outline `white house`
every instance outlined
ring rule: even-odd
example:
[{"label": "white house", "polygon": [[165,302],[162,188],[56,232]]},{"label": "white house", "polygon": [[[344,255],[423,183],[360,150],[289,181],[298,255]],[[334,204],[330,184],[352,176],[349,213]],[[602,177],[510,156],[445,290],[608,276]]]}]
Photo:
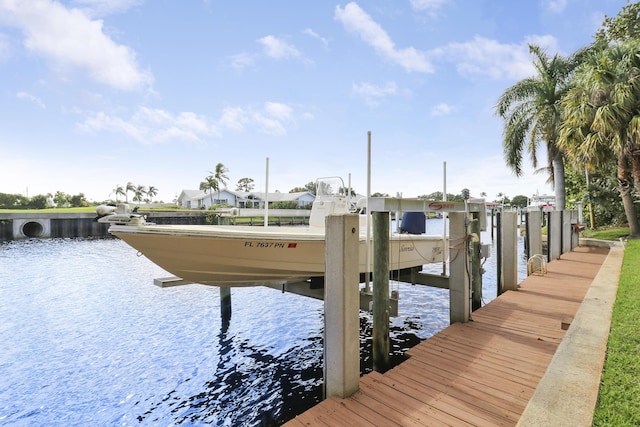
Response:
[{"label": "white house", "polygon": [[281,193],[280,192],[268,193],[268,197],[262,192],[249,192],[233,191],[224,189],[219,192],[215,191],[211,192],[206,192],[202,190],[183,190],[178,198],[178,205],[185,208],[192,209],[209,209],[213,200],[213,205],[226,204],[226,205],[240,208],[263,208],[267,199],[270,207],[274,202],[283,202],[296,201],[298,209],[304,207],[310,204],[315,200],[315,196],[309,192]]},{"label": "white house", "polygon": [[268,201],[269,206],[277,202],[291,202],[293,201],[297,203],[297,208],[302,208],[313,203],[315,196],[307,191],[305,192],[283,193],[279,192],[271,193],[258,192],[242,193],[238,192],[239,198],[237,207],[258,208],[264,208],[265,200]]},{"label": "white house", "polygon": [[183,190],[178,198],[178,205],[185,208],[192,209],[208,209],[212,204],[214,205],[225,204],[231,206],[236,206],[237,200],[237,196],[234,192],[224,189],[219,192],[215,191],[210,192],[202,190]]}]

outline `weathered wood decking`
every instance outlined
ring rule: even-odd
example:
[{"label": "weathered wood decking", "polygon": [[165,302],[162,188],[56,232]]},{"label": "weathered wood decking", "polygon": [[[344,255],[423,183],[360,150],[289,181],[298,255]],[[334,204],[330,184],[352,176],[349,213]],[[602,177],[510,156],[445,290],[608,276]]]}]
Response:
[{"label": "weathered wood decking", "polygon": [[548,273],[544,276],[531,276],[522,282],[519,291],[509,291],[472,314],[473,321],[463,324],[454,324],[408,351],[409,359],[384,374],[374,372],[360,378],[360,390],[348,399],[329,398],[285,424],[289,427],[300,426],[497,426],[511,426],[516,425],[566,332],[566,327],[578,309],[590,285],[607,256],[608,248],[581,247],[548,264]]}]

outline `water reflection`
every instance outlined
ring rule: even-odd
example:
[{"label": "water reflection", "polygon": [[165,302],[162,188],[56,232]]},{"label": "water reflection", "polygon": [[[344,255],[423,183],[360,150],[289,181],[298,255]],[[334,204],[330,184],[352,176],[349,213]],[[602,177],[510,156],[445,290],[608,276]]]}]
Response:
[{"label": "water reflection", "polygon": [[215,369],[209,373],[210,379],[203,383],[195,394],[185,395],[173,390],[137,419],[141,421],[161,422],[166,420],[165,413],[170,413],[174,424],[241,425],[253,426],[276,425],[302,412],[320,401],[322,389],[322,339],[319,333],[299,341],[296,346],[277,356],[271,355],[269,351],[251,343],[250,339],[236,335],[231,327],[233,320],[233,315],[227,327],[220,328],[217,345],[220,357]]},{"label": "water reflection", "polygon": [[[0,341],[7,343],[0,355],[0,424],[17,425],[279,425],[321,400],[323,302],[260,287],[232,290],[233,314],[227,325],[221,321],[218,289],[195,285],[162,289],[151,285],[154,278],[168,275],[119,240],[76,240],[51,239],[0,243]],[[401,361],[405,350],[449,325],[448,290],[391,282],[390,289],[399,291],[399,317],[391,319],[392,362]],[[361,373],[371,371],[371,314],[360,312]],[[484,286],[485,303],[495,297],[495,252],[485,265]],[[483,233],[482,242],[491,243],[490,235]],[[526,273],[526,261],[520,271],[521,277]],[[441,223],[432,226],[441,231]]]}]

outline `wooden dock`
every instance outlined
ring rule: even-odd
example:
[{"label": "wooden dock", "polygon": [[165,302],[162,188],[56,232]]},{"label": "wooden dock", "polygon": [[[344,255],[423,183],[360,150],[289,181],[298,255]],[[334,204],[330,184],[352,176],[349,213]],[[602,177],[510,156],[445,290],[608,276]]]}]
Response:
[{"label": "wooden dock", "polygon": [[518,291],[509,291],[473,313],[471,322],[454,324],[408,351],[409,359],[384,374],[373,372],[360,378],[360,390],[347,399],[329,398],[284,425],[288,427],[315,426],[510,426],[516,425],[553,357],[584,297],[609,252],[608,248],[580,247],[547,265],[548,271],[544,276],[532,275],[522,282]]}]

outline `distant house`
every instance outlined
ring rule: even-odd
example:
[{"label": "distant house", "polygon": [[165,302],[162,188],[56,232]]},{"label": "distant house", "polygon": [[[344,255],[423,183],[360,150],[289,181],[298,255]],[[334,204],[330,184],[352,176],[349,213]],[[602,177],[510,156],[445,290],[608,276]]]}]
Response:
[{"label": "distant house", "polygon": [[302,208],[313,203],[315,197],[312,193],[308,192],[281,193],[279,192],[272,193],[256,192],[244,193],[238,192],[237,194],[243,196],[238,199],[238,203],[237,207],[256,208],[264,209],[265,201],[268,201],[269,206],[277,202],[296,202],[298,208]]},{"label": "distant house", "polygon": [[236,206],[237,197],[236,193],[223,188],[220,192],[216,191],[192,190],[183,190],[178,197],[178,205],[184,208],[193,209],[208,209],[212,204],[215,205],[225,204],[231,206]]},{"label": "distant house", "polygon": [[213,200],[213,205],[227,204],[225,205],[241,208],[250,208],[263,209],[265,204],[266,199],[270,207],[274,202],[286,202],[295,201],[298,208],[302,208],[310,204],[315,200],[315,196],[309,192],[282,193],[278,192],[272,193],[268,193],[268,197],[264,192],[251,192],[231,191],[227,189],[222,189],[218,195],[218,191],[206,192],[202,190],[183,190],[178,198],[178,205],[184,208],[193,209],[209,209]]}]

